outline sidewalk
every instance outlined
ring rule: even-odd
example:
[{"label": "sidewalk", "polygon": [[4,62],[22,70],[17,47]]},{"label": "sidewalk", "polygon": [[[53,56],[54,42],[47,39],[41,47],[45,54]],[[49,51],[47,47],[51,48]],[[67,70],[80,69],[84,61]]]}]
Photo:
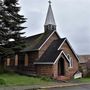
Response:
[{"label": "sidewalk", "polygon": [[49,85],[44,85],[40,86],[42,85],[38,85],[24,86],[16,86],[4,87],[0,87],[0,90],[34,90],[37,89],[35,90],[40,89],[38,90],[42,89],[49,88],[61,87],[65,87],[72,86],[81,85],[85,83],[54,83]]}]

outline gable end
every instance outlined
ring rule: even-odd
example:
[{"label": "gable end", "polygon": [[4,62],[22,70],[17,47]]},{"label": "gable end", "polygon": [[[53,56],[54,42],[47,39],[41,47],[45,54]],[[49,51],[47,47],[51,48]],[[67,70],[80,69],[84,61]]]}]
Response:
[{"label": "gable end", "polygon": [[65,37],[65,39],[58,49],[59,51],[65,42],[66,42],[74,55],[76,58],[78,62],[79,60],[79,59],[74,50],[67,39]]},{"label": "gable end", "polygon": [[59,39],[60,37],[56,31],[53,31],[50,35],[43,43],[39,48],[38,50],[40,50],[45,44],[51,37],[55,32],[58,37]]}]

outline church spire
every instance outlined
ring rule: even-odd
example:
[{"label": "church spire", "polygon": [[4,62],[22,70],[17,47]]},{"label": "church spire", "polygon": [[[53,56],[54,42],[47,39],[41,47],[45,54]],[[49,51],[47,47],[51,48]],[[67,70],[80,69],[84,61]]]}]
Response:
[{"label": "church spire", "polygon": [[49,0],[49,5],[47,15],[46,20],[44,25],[45,31],[50,31],[48,30],[52,31],[50,30],[56,30],[56,25],[53,13],[51,5],[51,1]]}]

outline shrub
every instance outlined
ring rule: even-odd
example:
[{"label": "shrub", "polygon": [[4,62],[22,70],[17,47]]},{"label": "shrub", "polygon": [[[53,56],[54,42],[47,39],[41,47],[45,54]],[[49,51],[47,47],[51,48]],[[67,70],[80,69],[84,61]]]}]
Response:
[{"label": "shrub", "polygon": [[0,74],[6,74],[4,73],[10,74],[14,74],[15,72],[11,70],[7,69],[7,67],[2,67],[4,66],[0,65]]},{"label": "shrub", "polygon": [[5,85],[6,84],[5,80],[1,79],[0,80],[0,85]]},{"label": "shrub", "polygon": [[49,77],[43,76],[39,77],[42,79],[40,80],[48,81],[52,81],[53,79]]}]

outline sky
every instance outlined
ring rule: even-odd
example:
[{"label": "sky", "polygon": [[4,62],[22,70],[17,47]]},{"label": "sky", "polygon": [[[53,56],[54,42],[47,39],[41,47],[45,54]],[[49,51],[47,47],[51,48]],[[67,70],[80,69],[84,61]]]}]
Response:
[{"label": "sky", "polygon": [[[75,52],[80,55],[83,54],[90,54],[90,0],[51,0],[52,2],[52,7],[56,24],[57,26],[57,31],[61,38],[62,36],[62,38],[66,37],[70,43]],[[27,18],[27,22],[23,25],[27,27],[24,31],[26,32],[25,34],[26,36],[30,36],[44,32],[44,25],[48,8],[48,0],[19,0],[19,5],[20,3],[21,9],[20,14],[22,14]]]}]

